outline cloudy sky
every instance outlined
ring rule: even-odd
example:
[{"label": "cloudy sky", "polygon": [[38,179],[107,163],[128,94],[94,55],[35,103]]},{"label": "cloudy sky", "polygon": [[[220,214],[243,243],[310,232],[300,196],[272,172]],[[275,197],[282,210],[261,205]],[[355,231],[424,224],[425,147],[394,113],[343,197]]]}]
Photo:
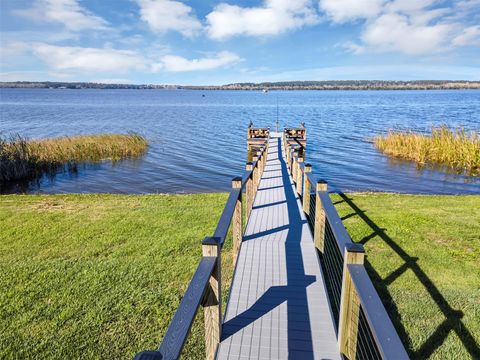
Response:
[{"label": "cloudy sky", "polygon": [[216,84],[253,81],[364,79],[406,80],[415,79],[457,79],[480,80],[480,0],[443,1],[433,0],[177,0],[0,0],[0,42],[1,46],[0,77],[1,81],[32,80],[88,81],[134,83]]}]

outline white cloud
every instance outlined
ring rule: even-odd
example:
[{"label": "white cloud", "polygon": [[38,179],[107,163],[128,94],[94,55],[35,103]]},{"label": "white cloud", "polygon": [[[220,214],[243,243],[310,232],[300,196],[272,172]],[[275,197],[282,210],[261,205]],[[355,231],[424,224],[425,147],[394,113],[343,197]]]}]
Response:
[{"label": "white cloud", "polygon": [[446,4],[438,0],[368,0],[360,2],[349,0],[320,0],[320,6],[332,21],[339,23],[363,19],[364,23],[359,42],[349,41],[343,44],[344,48],[351,52],[358,54],[369,52],[398,52],[410,55],[422,55],[450,51],[460,46],[480,44],[480,25],[467,26],[473,12],[468,12],[464,9],[472,9],[472,3],[478,4],[478,0],[461,1],[450,6],[439,7],[438,4]]},{"label": "white cloud", "polygon": [[385,0],[320,0],[320,9],[324,11],[328,17],[332,19],[332,22],[341,23],[362,18],[370,18],[378,15],[381,11]]},{"label": "white cloud", "polygon": [[370,65],[338,66],[318,68],[313,68],[301,70],[291,71],[267,75],[262,73],[261,77],[247,77],[245,81],[259,82],[264,81],[323,80],[385,80],[419,80],[430,79],[434,80],[457,79],[461,79],[480,80],[480,74],[478,67],[437,65],[413,62],[413,63],[383,65],[381,64]]},{"label": "white cloud", "polygon": [[341,47],[345,48],[346,50],[355,54],[361,54],[365,52],[365,47],[356,43],[351,41],[344,42],[346,43],[341,44]]},{"label": "white cloud", "polygon": [[0,72],[0,81],[4,82],[27,81],[44,81],[49,78],[46,73],[42,71],[14,71],[10,72]]},{"label": "white cloud", "polygon": [[194,36],[202,27],[202,26],[198,19],[192,14],[192,8],[179,1],[167,0],[137,0],[140,10],[141,19],[147,23],[152,30],[157,32],[176,31],[187,37]]},{"label": "white cloud", "polygon": [[444,50],[446,45],[445,40],[448,39],[449,35],[452,30],[452,26],[448,24],[424,25],[412,23],[407,16],[393,13],[382,15],[366,27],[361,37],[364,43],[380,52],[385,51],[397,51],[412,55],[423,54],[428,54]]},{"label": "white cloud", "polygon": [[224,39],[238,35],[246,35],[257,36],[274,35],[291,30],[297,29],[307,25],[317,24],[319,20],[318,15],[310,0],[265,0],[263,6],[259,7],[243,7],[221,3],[210,13],[206,16],[208,25],[207,30],[208,35],[214,39]]},{"label": "white cloud", "polygon": [[142,70],[146,68],[145,59],[133,51],[123,50],[118,50],[110,48],[95,48],[73,47],[58,46],[41,43],[35,43],[32,48],[34,54],[48,65],[51,69],[63,71],[67,70],[72,71],[120,73],[124,73],[133,70]]},{"label": "white cloud", "polygon": [[457,46],[478,45],[476,46],[480,45],[480,26],[478,25],[474,25],[476,26],[471,26],[466,28],[458,35],[453,39],[453,44]]},{"label": "white cloud", "polygon": [[167,55],[162,57],[160,62],[153,64],[152,69],[154,71],[162,70],[172,72],[184,72],[189,71],[210,70],[230,65],[241,60],[239,56],[230,52],[225,51],[216,54],[215,56],[189,60],[180,56],[172,55]]},{"label": "white cloud", "polygon": [[134,82],[132,80],[124,78],[104,78],[102,79],[96,79],[91,81],[91,82],[105,84],[134,84]]},{"label": "white cloud", "polygon": [[93,14],[89,11],[79,5],[78,0],[37,0],[31,8],[27,9],[15,10],[14,14],[21,16],[27,17],[36,21],[43,21],[63,24],[68,30],[72,31],[95,30],[106,30],[108,27],[108,23],[102,18]]},{"label": "white cloud", "polygon": [[231,65],[242,60],[239,56],[231,52],[226,51],[220,52],[210,56],[190,60],[183,57],[171,54],[164,55],[159,58],[151,54],[144,56],[135,51],[127,50],[120,50],[107,47],[101,48],[94,48],[59,46],[42,43],[34,43],[29,45],[33,54],[47,64],[50,70],[68,75],[75,73],[88,73],[123,74],[133,71],[154,72],[175,72],[198,71],[210,70]]}]

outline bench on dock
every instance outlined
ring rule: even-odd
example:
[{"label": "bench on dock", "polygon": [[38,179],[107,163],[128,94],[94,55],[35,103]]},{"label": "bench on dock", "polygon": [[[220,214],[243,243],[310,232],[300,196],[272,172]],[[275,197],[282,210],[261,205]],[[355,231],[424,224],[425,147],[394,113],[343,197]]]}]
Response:
[{"label": "bench on dock", "polygon": [[[202,255],[199,264],[158,349],[137,353],[134,360],[179,359],[198,310],[202,305],[204,312],[206,359],[212,359],[318,359],[409,359],[405,349],[369,277],[364,265],[365,252],[362,245],[353,243],[328,195],[327,182],[314,178],[311,166],[305,162],[306,127],[284,129],[283,134],[271,132],[266,128],[254,128],[249,126],[247,138],[249,149],[253,151],[252,162],[247,162],[244,174],[232,180],[232,188],[214,234],[202,240]],[[221,253],[230,228],[232,232],[234,273],[228,297],[226,311],[222,311],[221,276]]]}]

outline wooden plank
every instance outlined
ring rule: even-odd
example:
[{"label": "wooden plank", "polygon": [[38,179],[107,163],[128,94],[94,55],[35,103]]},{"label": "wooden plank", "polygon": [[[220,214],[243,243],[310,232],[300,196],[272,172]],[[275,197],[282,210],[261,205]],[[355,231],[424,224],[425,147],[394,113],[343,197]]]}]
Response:
[{"label": "wooden plank", "polygon": [[158,351],[164,360],[171,360],[178,359],[184,346],[192,324],[203,297],[213,271],[216,265],[217,258],[213,256],[204,256],[201,260],[173,318],[169,326]]},{"label": "wooden plank", "polygon": [[221,284],[221,246],[219,238],[211,237],[206,237],[202,243],[202,253],[204,257],[215,257],[217,261],[209,279],[209,285],[206,289],[202,303],[204,310],[205,338],[205,342],[206,360],[213,360],[215,356],[220,339],[221,334],[222,318]]},{"label": "wooden plank", "polygon": [[338,334],[338,340],[340,351],[349,359],[356,359],[357,344],[359,320],[359,306],[358,295],[353,284],[348,268],[348,264],[363,264],[365,253],[362,244],[347,244],[345,248],[344,259],[344,265],[342,282],[340,308]]},{"label": "wooden plank", "polygon": [[364,266],[360,265],[351,264],[347,266],[353,283],[358,294],[359,299],[371,331],[375,339],[376,344],[381,354],[383,359],[409,359],[404,347],[385,309],[381,300],[378,295]]},{"label": "wooden plank", "polygon": [[309,164],[305,164],[304,167],[304,172],[303,193],[303,200],[302,198],[303,205],[303,209],[304,213],[308,216],[310,216],[310,204],[311,196],[310,198],[311,188],[311,184],[309,180],[308,174],[312,172],[312,166]]},{"label": "wooden plank", "polygon": [[241,189],[242,185],[242,179],[238,177],[232,180],[232,189],[240,189],[240,195],[237,199],[233,217],[232,224],[233,249],[233,265],[235,265],[238,253],[242,239],[243,230],[242,203],[242,193]]},{"label": "wooden plank", "polygon": [[326,221],[326,216],[322,201],[320,197],[320,193],[326,193],[328,196],[327,189],[327,183],[321,181],[316,183],[316,190],[315,194],[316,198],[315,209],[314,237],[314,243],[317,249],[323,254],[324,250],[325,229]]},{"label": "wooden plank", "polygon": [[295,184],[296,182],[296,191],[301,197],[303,194],[303,183],[304,159],[303,157],[298,157],[297,162],[296,179]]}]

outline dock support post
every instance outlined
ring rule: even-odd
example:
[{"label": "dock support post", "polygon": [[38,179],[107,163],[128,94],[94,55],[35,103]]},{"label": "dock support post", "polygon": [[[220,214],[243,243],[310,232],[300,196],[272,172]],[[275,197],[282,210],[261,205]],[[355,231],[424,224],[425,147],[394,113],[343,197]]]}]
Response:
[{"label": "dock support post", "polygon": [[325,212],[318,193],[319,191],[327,192],[328,186],[326,182],[322,180],[319,180],[316,185],[316,193],[315,214],[314,237],[314,243],[317,249],[323,254],[324,252],[325,225],[326,219]]},{"label": "dock support post", "polygon": [[[252,172],[246,184],[246,219],[248,219],[250,215],[252,209],[253,201],[253,172]],[[252,171],[253,169],[253,164],[249,161],[246,165],[246,170],[248,171]]]},{"label": "dock support post", "polygon": [[296,149],[292,151],[294,152],[293,153],[290,172],[291,172],[292,179],[295,183],[296,179],[296,162],[298,157],[298,153]]},{"label": "dock support post", "polygon": [[298,157],[297,160],[296,179],[296,191],[299,196],[303,196],[303,177],[302,179],[303,173],[301,165],[304,161],[304,158],[302,157]]},{"label": "dock support post", "polygon": [[343,273],[339,318],[338,339],[340,351],[343,354],[349,359],[355,359],[356,357],[360,303],[348,269],[348,264],[363,264],[365,253],[362,244],[348,243],[345,247]]},{"label": "dock support post", "polygon": [[304,213],[310,216],[310,199],[311,185],[309,179],[307,175],[309,173],[311,173],[312,169],[311,164],[305,164],[304,170],[303,189],[303,209]]},{"label": "dock support post", "polygon": [[253,159],[254,168],[253,169],[253,198],[256,194],[259,180],[259,167],[258,160],[259,160],[258,156],[254,156]]},{"label": "dock support post", "polygon": [[258,165],[258,181],[260,181],[263,171],[264,156],[263,155],[263,146],[258,152],[257,150],[257,154],[256,154],[259,160]]},{"label": "dock support post", "polygon": [[205,292],[202,304],[204,308],[205,340],[206,359],[213,360],[220,340],[222,319],[221,300],[221,257],[220,238],[212,237],[206,237],[202,243],[202,256],[216,257],[216,264],[209,281],[209,284]]},{"label": "dock support post", "polygon": [[293,180],[295,180],[295,167],[296,157],[298,157],[298,150],[294,148],[293,147],[292,154],[290,168],[290,170]]},{"label": "dock support post", "polygon": [[[241,191],[235,206],[232,225],[233,243],[233,265],[235,266],[242,239],[243,228],[242,209],[242,194]],[[232,181],[232,189],[238,189],[242,187],[242,177],[235,177]]]}]

